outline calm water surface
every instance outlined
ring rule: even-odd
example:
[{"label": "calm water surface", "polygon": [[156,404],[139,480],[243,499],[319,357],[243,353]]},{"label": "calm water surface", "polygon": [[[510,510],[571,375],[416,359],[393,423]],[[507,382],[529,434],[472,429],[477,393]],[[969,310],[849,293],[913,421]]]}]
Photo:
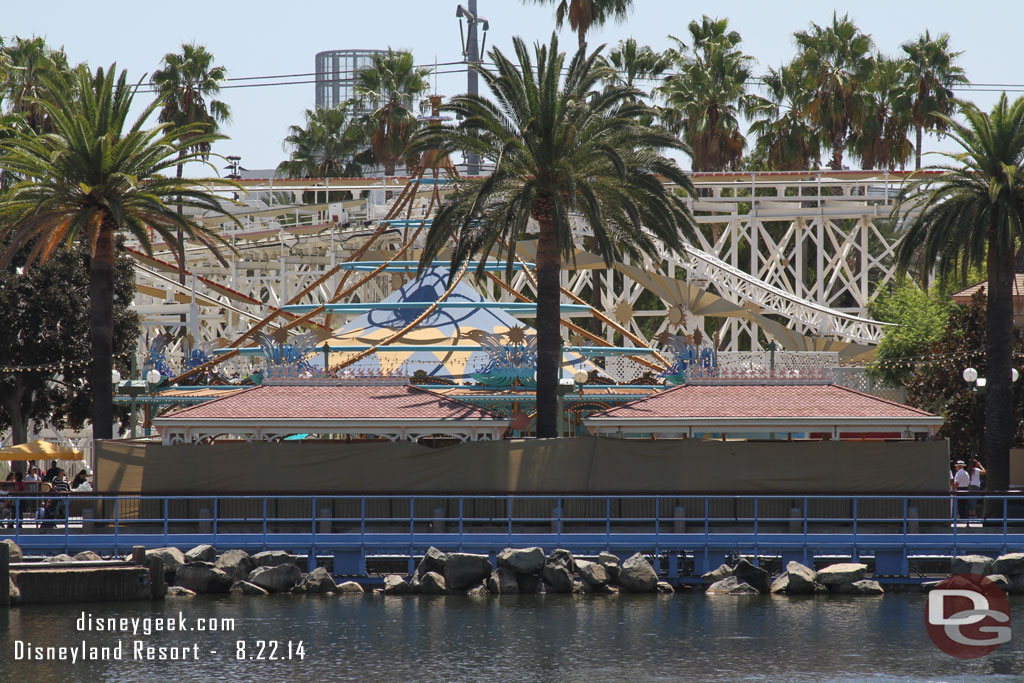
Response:
[{"label": "calm water surface", "polygon": [[[922,594],[890,594],[880,598],[806,597],[713,597],[684,593],[673,596],[652,596],[358,597],[279,596],[263,598],[220,597],[150,603],[93,604],[0,608],[0,681],[141,681],[170,675],[185,680],[231,680],[294,677],[298,680],[537,681],[755,680],[772,681],[920,681],[1021,679],[1024,668],[1024,600],[1013,600],[1014,639],[986,658],[968,661],[946,657],[931,644],[923,625],[925,600]],[[164,632],[142,635],[80,632],[75,624],[83,611],[97,618],[183,617],[191,627],[201,618],[235,619],[234,631],[220,633]],[[124,645],[124,661],[78,662],[15,661],[15,640],[28,641],[35,646],[80,644],[83,639],[89,647]],[[133,661],[134,640],[146,641],[145,646],[186,648],[198,644],[199,659],[185,662]],[[286,661],[237,659],[237,640],[246,641],[246,656],[258,654],[257,640],[278,640],[276,656],[287,657],[287,643],[302,641],[305,659]]]}]

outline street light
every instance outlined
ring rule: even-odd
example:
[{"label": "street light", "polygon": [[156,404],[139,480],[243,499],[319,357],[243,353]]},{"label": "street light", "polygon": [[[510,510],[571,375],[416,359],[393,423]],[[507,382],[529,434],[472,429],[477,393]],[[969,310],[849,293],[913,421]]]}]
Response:
[{"label": "street light", "polygon": [[[980,377],[978,372],[974,367],[969,367],[963,370],[962,376],[965,382],[976,385],[974,390],[979,393],[983,393],[987,385],[987,379],[984,377]],[[1016,383],[1020,376],[1017,368],[1011,368],[1011,379],[1012,383]]]},{"label": "street light", "polygon": [[154,368],[148,371],[146,375],[146,379],[149,384],[154,386],[159,384],[162,378],[162,376],[160,372]]}]

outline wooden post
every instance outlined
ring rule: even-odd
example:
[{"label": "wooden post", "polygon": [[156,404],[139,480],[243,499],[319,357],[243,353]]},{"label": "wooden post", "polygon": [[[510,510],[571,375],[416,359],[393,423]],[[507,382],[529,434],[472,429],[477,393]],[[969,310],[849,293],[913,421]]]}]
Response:
[{"label": "wooden post", "polygon": [[138,565],[146,565],[146,550],[145,546],[132,546],[131,563]]},{"label": "wooden post", "polygon": [[151,598],[157,600],[161,600],[165,598],[167,590],[163,561],[161,557],[155,555],[147,558],[146,561],[149,571],[151,588]]}]

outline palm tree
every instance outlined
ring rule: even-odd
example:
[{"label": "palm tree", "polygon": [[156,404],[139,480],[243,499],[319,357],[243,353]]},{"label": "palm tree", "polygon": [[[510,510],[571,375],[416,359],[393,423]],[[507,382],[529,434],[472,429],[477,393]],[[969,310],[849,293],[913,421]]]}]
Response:
[{"label": "palm tree", "polygon": [[748,110],[752,103],[745,84],[751,76],[750,66],[754,60],[736,47],[742,40],[738,32],[728,30],[728,19],[711,19],[705,15],[700,22],[691,21],[688,28],[693,47],[691,52],[683,41],[671,36],[678,46],[668,52],[679,71],[666,77],[659,93],[665,98],[667,106],[662,112],[671,128],[682,132],[692,152],[693,171],[719,171],[738,168],[746,143],[739,124],[739,116]]},{"label": "palm tree", "polygon": [[[157,120],[173,124],[194,138],[181,152],[182,156],[191,151],[199,151],[204,159],[208,157],[211,143],[201,136],[206,132],[217,133],[220,124],[229,121],[230,109],[226,103],[212,98],[218,94],[226,76],[226,68],[213,65],[214,57],[204,46],[193,43],[183,43],[180,53],[166,53],[161,66],[152,76],[152,84],[163,97],[163,104]],[[178,259],[182,270],[179,274],[179,282],[185,283],[185,243],[179,231],[177,242],[179,246]],[[182,178],[184,162],[177,164],[177,177]],[[179,214],[184,207],[179,203]]]},{"label": "palm tree", "polygon": [[168,204],[179,197],[186,207],[224,215],[219,201],[208,186],[238,186],[225,180],[183,180],[162,175],[177,164],[200,158],[197,147],[209,144],[220,137],[197,125],[178,127],[166,122],[146,130],[141,127],[161,102],[159,98],[144,109],[134,123],[126,123],[137,87],[128,85],[124,71],[117,75],[115,66],[92,73],[83,65],[68,73],[44,80],[43,99],[33,101],[51,121],[54,132],[47,135],[15,134],[0,142],[0,167],[20,178],[0,200],[0,236],[11,235],[9,247],[0,258],[1,269],[21,247],[30,246],[28,262],[46,261],[58,247],[85,240],[91,247],[89,292],[91,336],[94,439],[112,437],[112,394],[110,386],[112,363],[114,243],[118,233],[127,233],[151,253],[149,228],[173,246],[178,228],[220,255],[217,247],[224,241],[188,215],[177,214]]},{"label": "palm tree", "polygon": [[887,169],[904,168],[915,150],[908,136],[913,125],[912,116],[912,100],[914,87],[906,60],[889,59],[879,56],[875,61],[871,74],[865,84],[864,102],[861,121],[851,134],[849,144],[854,155],[862,160],[862,169]]},{"label": "palm tree", "polygon": [[624,20],[632,8],[633,0],[531,0],[538,4],[555,4],[556,27],[561,28],[567,18],[571,28],[577,32],[579,49],[586,47],[586,35],[592,26],[601,26],[613,19],[619,21]]},{"label": "palm tree", "polygon": [[670,249],[681,250],[683,237],[695,237],[695,222],[681,195],[665,187],[663,180],[674,182],[683,191],[694,193],[690,179],[673,161],[660,155],[660,149],[685,149],[685,145],[659,126],[642,126],[637,120],[648,108],[630,101],[633,92],[623,88],[596,89],[608,74],[599,54],[579,50],[564,69],[566,60],[553,33],[550,46],[536,45],[532,55],[521,38],[513,39],[518,65],[496,49],[489,52],[496,71],[478,68],[495,101],[468,94],[453,98],[444,109],[463,118],[460,124],[424,128],[416,134],[412,149],[474,152],[494,163],[494,171],[488,178],[461,180],[432,221],[421,259],[422,269],[443,249],[453,245],[452,273],[474,254],[505,254],[511,271],[518,241],[526,238],[532,218],[537,222],[537,329],[538,333],[537,434],[542,437],[556,436],[557,385],[561,363],[560,305],[560,275],[562,258],[572,258],[574,245],[570,214],[580,213],[590,224],[598,251],[609,265],[621,254],[656,253],[655,237]]},{"label": "palm tree", "polygon": [[949,48],[949,35],[944,33],[933,39],[927,31],[915,41],[908,41],[901,46],[909,63],[916,89],[913,99],[913,121],[916,131],[916,168],[921,169],[922,139],[924,130],[944,133],[946,128],[945,119],[933,115],[940,114],[950,117],[957,102],[951,88],[969,83],[963,69],[954,63],[963,52],[951,52]]},{"label": "palm tree", "polygon": [[365,102],[356,101],[360,105],[367,105],[374,110],[364,117],[372,151],[377,161],[383,168],[386,176],[394,175],[397,162],[404,159],[410,136],[417,126],[417,121],[412,108],[415,98],[428,90],[429,69],[416,69],[411,52],[395,51],[389,48],[386,54],[374,55],[372,65],[358,72],[354,88],[358,97],[365,98]]},{"label": "palm tree", "polygon": [[614,70],[610,75],[609,81],[622,87],[639,89],[636,81],[659,78],[671,65],[671,61],[666,55],[653,51],[648,45],[640,46],[633,37],[619,42],[618,46],[609,53],[608,62]]},{"label": "palm tree", "polygon": [[307,109],[305,113],[306,127],[294,125],[289,128],[289,133],[283,142],[284,149],[290,149],[290,159],[278,165],[277,171],[287,177],[300,178],[356,177],[362,175],[362,165],[370,161],[364,154],[366,138],[362,129],[354,120],[348,103],[330,108]]},{"label": "palm tree", "polygon": [[791,64],[777,69],[769,68],[768,73],[761,79],[768,96],[752,95],[748,113],[751,120],[749,130],[756,138],[756,156],[764,165],[766,170],[802,170],[816,168],[820,162],[822,143],[817,130],[809,123],[807,112],[810,102],[809,94],[803,89],[799,74]]},{"label": "palm tree", "polygon": [[831,169],[841,170],[843,156],[850,133],[860,119],[864,106],[862,93],[872,70],[872,40],[845,16],[840,20],[835,12],[830,26],[822,27],[812,23],[810,31],[794,33],[798,48],[798,54],[795,63],[805,88],[809,94],[808,116],[832,151]]},{"label": "palm tree", "polygon": [[45,114],[37,102],[45,78],[52,77],[54,73],[67,71],[68,63],[64,50],[55,50],[48,47],[44,39],[40,37],[26,39],[15,37],[12,44],[0,48],[0,64],[2,64],[2,78],[0,82],[0,91],[7,101],[6,112],[23,116],[26,124],[33,130],[40,132],[49,132],[50,126]]},{"label": "palm tree", "polygon": [[943,116],[948,133],[963,150],[945,155],[954,163],[931,168],[942,175],[913,178],[902,190],[893,214],[907,216],[904,234],[897,247],[897,262],[902,269],[908,268],[921,248],[927,263],[937,263],[940,275],[964,280],[970,267],[987,270],[987,297],[985,374],[988,380],[985,401],[985,456],[990,488],[1005,491],[1009,482],[1009,450],[1014,432],[1011,369],[1013,342],[1013,291],[1016,249],[1024,239],[1024,97],[1009,105],[1005,92],[989,115],[968,102],[961,106],[966,124]]}]

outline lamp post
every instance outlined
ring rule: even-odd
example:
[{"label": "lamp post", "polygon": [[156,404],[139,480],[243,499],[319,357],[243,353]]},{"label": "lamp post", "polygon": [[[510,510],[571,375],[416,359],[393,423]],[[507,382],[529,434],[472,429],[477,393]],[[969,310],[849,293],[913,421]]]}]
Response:
[{"label": "lamp post", "polygon": [[146,406],[146,415],[144,423],[144,435],[148,437],[151,433],[152,418],[151,415],[152,406],[155,396],[155,388],[160,383],[163,378],[160,372],[152,367],[146,374],[145,378],[150,392],[150,399]]},{"label": "lamp post", "polygon": [[[987,385],[987,378],[981,377],[976,369],[971,366],[963,370],[962,376],[965,382],[969,384],[974,384],[974,391],[978,393],[984,393]],[[1019,378],[1019,371],[1015,368],[1011,368],[1011,379],[1012,383],[1016,383]]]}]

